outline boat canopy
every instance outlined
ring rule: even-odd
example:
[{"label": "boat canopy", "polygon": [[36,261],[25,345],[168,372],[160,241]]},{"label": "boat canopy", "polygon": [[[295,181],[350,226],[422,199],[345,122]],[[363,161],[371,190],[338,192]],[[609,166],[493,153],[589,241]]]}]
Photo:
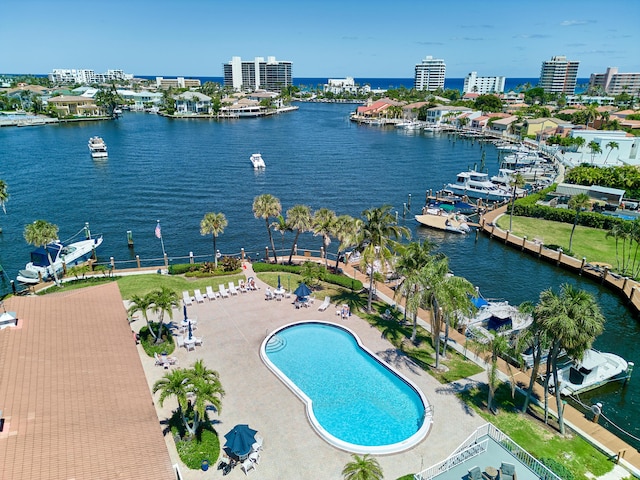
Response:
[{"label": "boat canopy", "polygon": [[54,261],[57,257],[62,246],[58,244],[49,244],[46,249],[42,247],[39,247],[35,250],[31,252],[31,261],[34,266],[41,267],[48,267],[50,264],[48,257],[49,253]]},{"label": "boat canopy", "polygon": [[488,305],[488,303],[484,298],[480,297],[472,297],[471,300],[474,306],[479,309],[480,308],[484,306]]}]

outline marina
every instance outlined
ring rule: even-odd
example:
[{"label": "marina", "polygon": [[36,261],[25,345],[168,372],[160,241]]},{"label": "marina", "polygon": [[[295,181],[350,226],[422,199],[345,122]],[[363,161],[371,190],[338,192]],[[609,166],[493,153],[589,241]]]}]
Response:
[{"label": "marina", "polygon": [[[242,248],[253,261],[263,258],[268,241],[263,222],[254,217],[250,206],[254,196],[269,192],[280,199],[284,212],[294,204],[306,203],[314,210],[325,206],[341,214],[359,215],[364,209],[387,203],[396,211],[400,222],[411,229],[413,240],[430,239],[439,244],[438,249],[449,256],[452,270],[480,287],[486,297],[507,299],[512,305],[537,298],[541,290],[569,282],[594,293],[607,319],[604,334],[595,341],[597,350],[614,351],[630,361],[639,361],[635,345],[640,335],[640,328],[621,298],[600,283],[600,277],[587,275],[587,266],[582,276],[555,267],[558,253],[541,251],[550,261],[538,260],[533,242],[525,241],[532,254],[505,245],[490,236],[456,235],[419,227],[414,218],[424,204],[424,191],[437,190],[486,154],[488,170],[494,174],[499,169],[498,152],[493,144],[441,134],[403,135],[402,129],[361,127],[347,120],[353,105],[305,103],[294,114],[231,122],[173,122],[160,116],[125,112],[117,121],[64,124],[36,129],[0,129],[0,142],[7,147],[0,154],[1,175],[12,190],[0,237],[0,262],[7,273],[3,286],[6,292],[32,250],[23,240],[23,226],[34,221],[33,204],[40,206],[36,215],[58,225],[62,233],[73,231],[75,226],[91,220],[92,228],[104,234],[105,242],[97,252],[99,263],[108,265],[113,257],[116,269],[135,267],[138,256],[145,267],[162,263],[161,241],[153,234],[157,218],[162,221],[162,235],[169,263],[184,263],[192,251],[196,260],[212,259],[211,239],[199,233],[199,221],[211,209],[224,212],[230,223],[217,240],[222,254],[238,254]],[[595,395],[608,419],[637,436],[640,432],[634,416],[640,412],[640,382],[630,381],[623,394],[607,391]],[[86,140],[96,134],[109,140],[110,162],[86,162]],[[267,170],[247,172],[247,151],[261,151],[265,158],[278,158]],[[319,251],[322,240],[305,233],[298,242],[300,250]],[[66,180],[64,188],[56,187],[52,198],[49,175],[52,170]],[[289,249],[294,235],[285,235],[283,252]],[[132,232],[134,247],[127,245],[127,230]],[[417,206],[408,195],[423,199]],[[615,279],[609,273],[603,285]]]}]

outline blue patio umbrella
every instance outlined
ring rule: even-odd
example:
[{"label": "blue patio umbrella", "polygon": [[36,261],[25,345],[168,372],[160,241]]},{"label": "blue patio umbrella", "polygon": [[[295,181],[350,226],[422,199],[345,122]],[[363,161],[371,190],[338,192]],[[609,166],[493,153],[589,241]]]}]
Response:
[{"label": "blue patio umbrella", "polygon": [[297,297],[301,297],[301,298],[309,296],[311,294],[311,290],[309,288],[305,283],[301,283],[294,292],[294,293]]},{"label": "blue patio umbrella", "polygon": [[247,424],[238,424],[229,433],[225,434],[226,441],[224,447],[227,451],[227,452],[239,457],[243,457],[250,453],[252,446],[255,442],[255,436],[258,431],[251,429]]}]

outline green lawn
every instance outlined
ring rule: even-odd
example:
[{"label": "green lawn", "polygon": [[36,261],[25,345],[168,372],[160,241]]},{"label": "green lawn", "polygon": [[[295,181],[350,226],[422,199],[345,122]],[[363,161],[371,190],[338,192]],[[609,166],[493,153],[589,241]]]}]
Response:
[{"label": "green lawn", "polygon": [[[579,259],[586,256],[587,262],[602,262],[610,264],[616,271],[617,264],[615,238],[606,238],[606,231],[582,226],[577,226],[574,234],[572,246],[573,256]],[[540,239],[546,245],[557,245],[562,247],[564,251],[568,252],[569,242],[572,226],[571,224],[527,217],[514,216],[512,233],[520,237],[527,236],[528,240]],[[498,219],[497,224],[503,230],[509,230],[509,215],[503,215]],[[619,241],[619,253],[622,254],[622,243]]]}]

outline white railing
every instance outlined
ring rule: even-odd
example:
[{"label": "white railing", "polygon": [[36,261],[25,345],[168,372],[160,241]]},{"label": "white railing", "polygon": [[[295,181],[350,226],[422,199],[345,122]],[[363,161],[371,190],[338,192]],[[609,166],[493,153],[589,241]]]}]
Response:
[{"label": "white railing", "polygon": [[482,437],[489,437],[504,448],[521,464],[525,466],[542,480],[561,480],[560,478],[516,443],[507,435],[492,424],[488,423],[480,427],[474,432],[445,460],[413,476],[417,480],[429,480],[465,462],[465,461],[486,451],[489,440]]}]

